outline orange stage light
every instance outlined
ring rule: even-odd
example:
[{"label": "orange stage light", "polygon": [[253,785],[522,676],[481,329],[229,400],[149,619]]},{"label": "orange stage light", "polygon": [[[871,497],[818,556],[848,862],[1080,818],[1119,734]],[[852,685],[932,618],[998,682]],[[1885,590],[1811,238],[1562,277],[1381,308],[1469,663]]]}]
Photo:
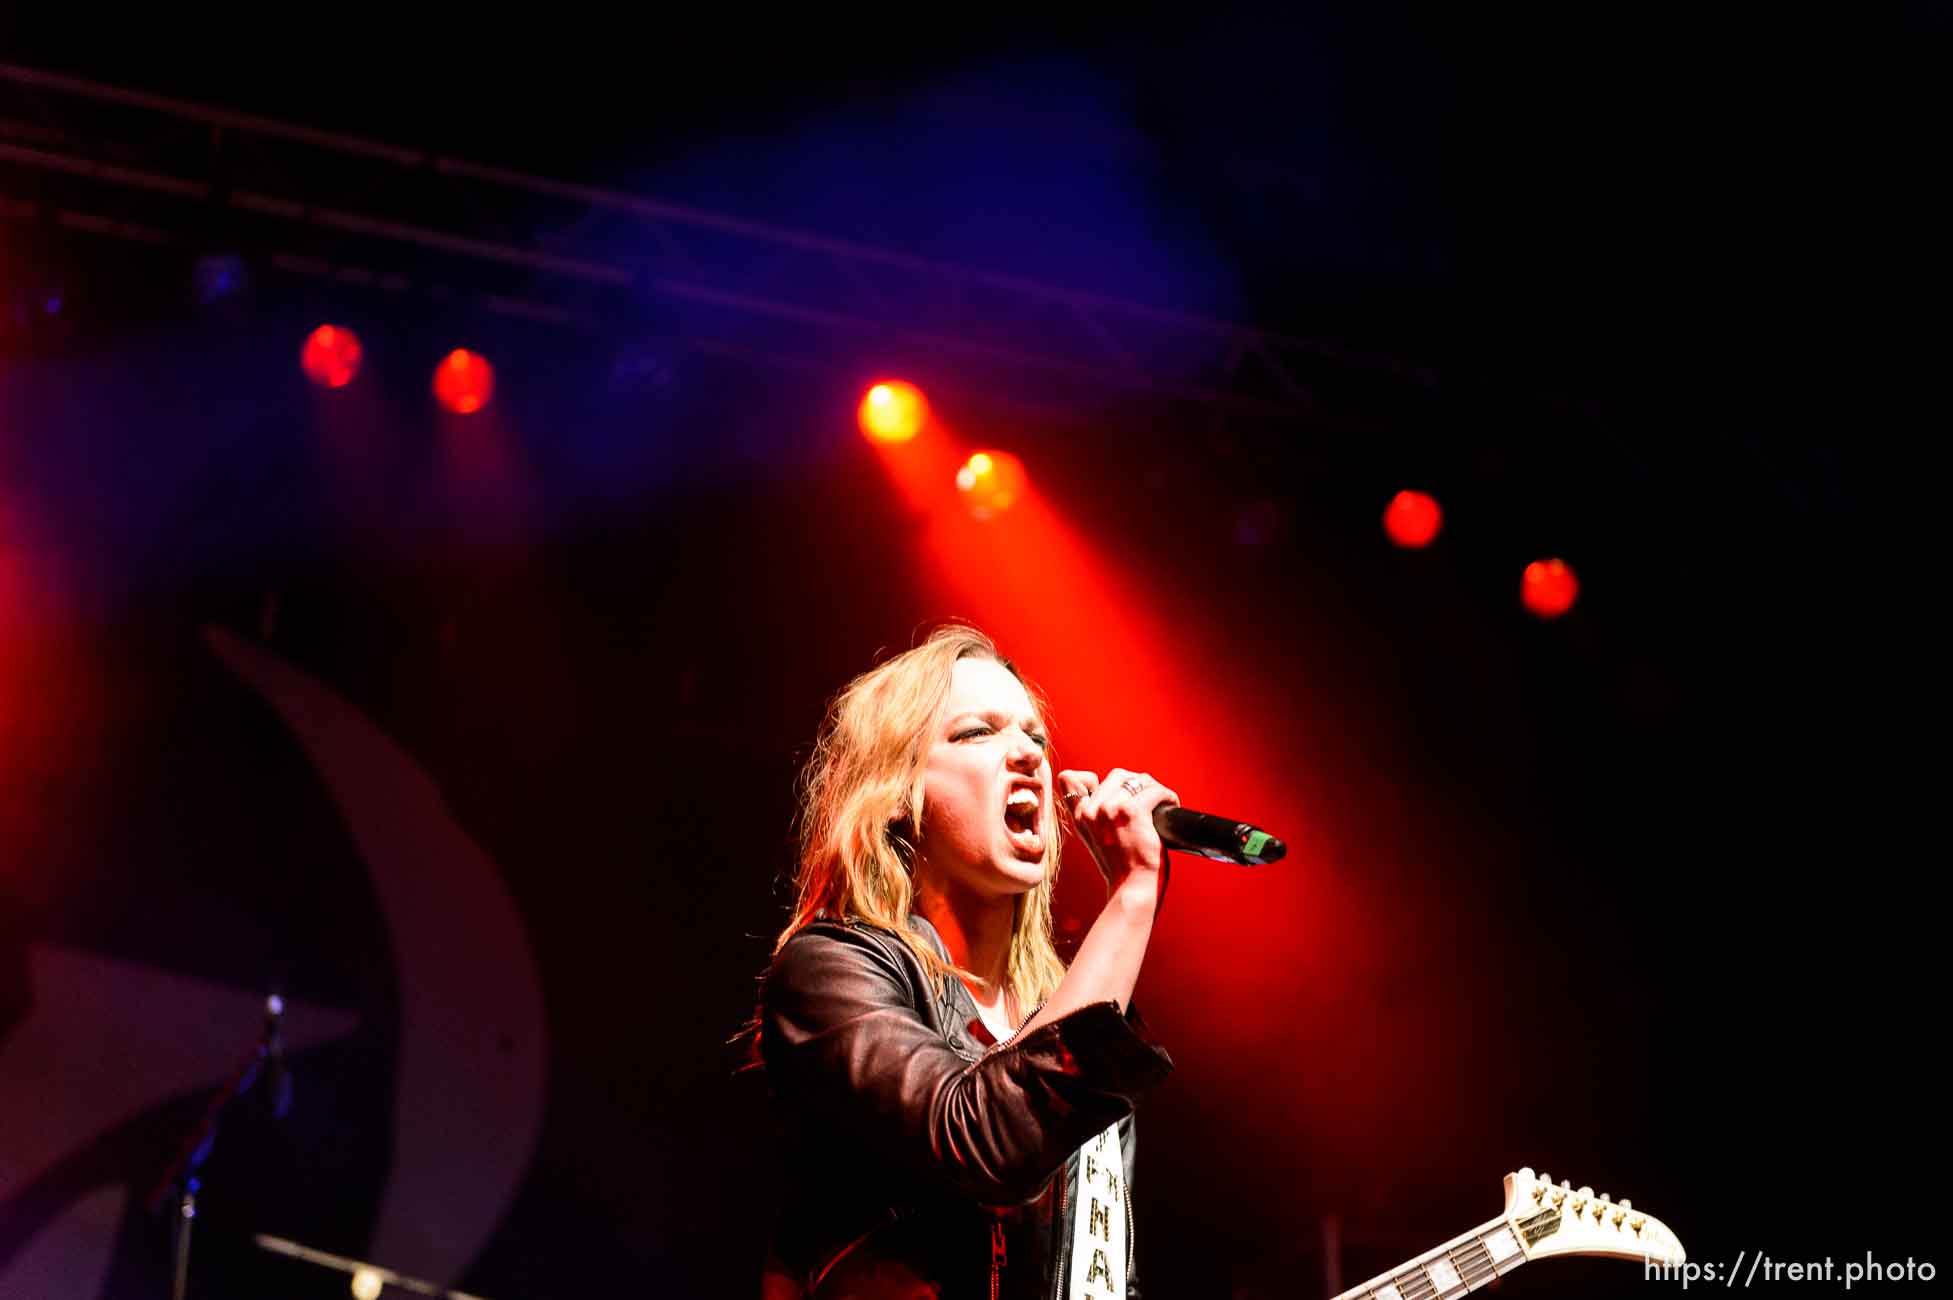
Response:
[{"label": "orange stage light", "polygon": [[455,349],[436,367],[432,386],[435,396],[449,410],[465,416],[485,407],[494,393],[494,368],[479,354],[463,349]]},{"label": "orange stage light", "polygon": [[308,336],[301,350],[301,366],[308,378],[317,385],[327,388],[339,388],[349,384],[359,371],[363,351],[356,334],[351,330],[323,323]]},{"label": "orange stage light", "polygon": [[1522,580],[1522,601],[1531,612],[1543,619],[1557,618],[1569,610],[1578,598],[1579,583],[1572,569],[1558,558],[1530,563],[1525,569]]},{"label": "orange stage light", "polygon": [[921,430],[929,414],[928,403],[921,391],[913,385],[900,380],[886,380],[875,384],[866,391],[858,407],[858,421],[863,434],[874,442],[907,442]]},{"label": "orange stage light", "polygon": [[955,475],[956,486],[971,514],[978,519],[990,518],[1010,508],[1024,494],[1028,479],[1021,460],[1007,452],[990,450],[974,452]]},{"label": "orange stage light", "polygon": [[1442,526],[1442,511],[1434,498],[1422,492],[1406,490],[1396,494],[1383,514],[1384,527],[1391,540],[1401,548],[1419,549],[1428,545],[1438,534]]}]

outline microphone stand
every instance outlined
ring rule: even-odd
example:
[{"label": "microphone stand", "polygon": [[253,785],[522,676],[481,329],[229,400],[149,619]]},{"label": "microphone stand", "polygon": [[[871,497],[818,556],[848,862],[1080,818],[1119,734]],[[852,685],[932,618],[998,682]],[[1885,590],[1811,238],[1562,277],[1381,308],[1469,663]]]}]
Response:
[{"label": "microphone stand", "polygon": [[259,1039],[246,1053],[217,1092],[148,1197],[147,1208],[153,1215],[170,1198],[176,1199],[177,1213],[174,1229],[172,1300],[185,1300],[192,1233],[200,1187],[199,1171],[212,1153],[220,1121],[228,1108],[257,1084],[268,1061],[275,1061],[281,1052],[280,1024],[285,1004],[275,992],[267,998],[265,1024]]}]

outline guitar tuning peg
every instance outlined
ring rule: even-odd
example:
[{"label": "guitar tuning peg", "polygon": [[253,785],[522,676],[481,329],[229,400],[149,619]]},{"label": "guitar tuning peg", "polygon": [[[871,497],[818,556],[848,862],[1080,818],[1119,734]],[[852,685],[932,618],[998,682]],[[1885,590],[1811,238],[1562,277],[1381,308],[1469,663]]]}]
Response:
[{"label": "guitar tuning peg", "polygon": [[1609,1194],[1601,1193],[1598,1199],[1604,1204],[1612,1204]]},{"label": "guitar tuning peg", "polygon": [[1632,1206],[1631,1200],[1625,1198],[1619,1203],[1622,1210],[1631,1210]]},{"label": "guitar tuning peg", "polygon": [[1551,1186],[1553,1181],[1548,1173],[1542,1172],[1539,1176],[1539,1181],[1542,1186]]},{"label": "guitar tuning peg", "polygon": [[1563,1179],[1559,1185],[1562,1190],[1571,1191],[1572,1187],[1569,1180]]}]

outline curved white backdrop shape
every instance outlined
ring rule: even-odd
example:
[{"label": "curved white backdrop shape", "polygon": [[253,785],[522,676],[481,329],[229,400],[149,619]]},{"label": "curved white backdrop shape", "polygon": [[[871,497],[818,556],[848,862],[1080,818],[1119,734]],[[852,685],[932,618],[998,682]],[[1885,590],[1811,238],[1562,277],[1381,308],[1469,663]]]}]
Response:
[{"label": "curved white backdrop shape", "polygon": [[217,628],[205,628],[205,642],[279,713],[315,765],[365,862],[387,921],[399,984],[401,1027],[394,1109],[393,1160],[368,1258],[399,1272],[453,1285],[504,1216],[534,1151],[542,1120],[546,1063],[546,1026],[536,964],[517,911],[495,865],[454,820],[432,778],[349,702],[268,651]]}]

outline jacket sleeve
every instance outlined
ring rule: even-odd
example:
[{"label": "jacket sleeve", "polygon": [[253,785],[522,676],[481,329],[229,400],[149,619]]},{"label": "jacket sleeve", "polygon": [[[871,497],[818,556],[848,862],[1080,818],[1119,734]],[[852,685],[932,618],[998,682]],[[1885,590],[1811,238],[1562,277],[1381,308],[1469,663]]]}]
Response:
[{"label": "jacket sleeve", "polygon": [[761,1045],[772,1092],[804,1124],[824,1127],[932,1184],[992,1206],[1031,1200],[1082,1142],[1130,1114],[1134,1097],[1165,1079],[1173,1064],[1164,1050],[1144,1038],[1110,1000],[1084,1008],[1017,1038],[974,1063],[966,1062],[921,1015],[910,962],[890,949],[900,944],[856,927],[823,926],[796,934],[777,955],[761,996]]}]

